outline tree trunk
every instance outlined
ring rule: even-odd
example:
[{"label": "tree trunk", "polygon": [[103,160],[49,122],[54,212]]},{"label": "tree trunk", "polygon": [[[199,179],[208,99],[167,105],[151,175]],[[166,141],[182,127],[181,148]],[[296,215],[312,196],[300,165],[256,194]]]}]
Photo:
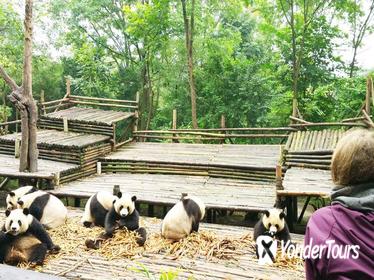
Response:
[{"label": "tree trunk", "polygon": [[181,0],[183,13],[185,33],[188,64],[189,81],[191,100],[191,106],[192,124],[194,129],[198,128],[197,120],[196,91],[194,78],[193,51],[193,44],[194,22],[194,16],[195,0],[192,0],[191,13],[190,23],[187,16],[186,5],[186,0]]},{"label": "tree trunk", "polygon": [[37,107],[32,95],[32,0],[26,0],[25,6],[24,35],[24,54],[23,77],[22,87],[20,87],[15,83],[13,79],[8,76],[4,69],[0,65],[0,75],[12,89],[12,93],[8,97],[10,100],[20,112],[21,118],[21,124],[22,134],[20,154],[20,163],[19,170],[22,172],[28,171],[33,172],[37,172],[37,164],[38,152],[36,139],[37,135]]}]

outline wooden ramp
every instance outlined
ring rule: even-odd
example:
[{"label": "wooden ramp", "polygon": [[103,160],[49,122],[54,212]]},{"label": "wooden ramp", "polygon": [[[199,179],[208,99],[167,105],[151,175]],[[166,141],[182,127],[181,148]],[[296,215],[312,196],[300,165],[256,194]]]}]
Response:
[{"label": "wooden ramp", "polygon": [[58,180],[61,182],[66,182],[70,176],[76,172],[80,167],[77,165],[47,160],[38,160],[38,172],[34,173],[19,172],[19,159],[15,158],[12,156],[0,154],[0,177],[18,178],[29,179],[35,179]]},{"label": "wooden ramp", "polygon": [[283,196],[313,196],[328,197],[334,185],[331,178],[331,172],[326,170],[312,169],[307,169],[294,167],[287,170],[285,175],[283,183],[284,190],[278,190],[277,193]]},{"label": "wooden ramp", "polygon": [[206,176],[173,175],[155,174],[139,174],[123,173],[111,174],[107,174],[97,175],[82,179],[66,184],[60,186],[51,192],[57,196],[62,197],[66,197],[87,198],[97,192],[103,190],[112,192],[114,185],[120,185],[122,191],[129,192],[136,195],[140,203],[172,206],[179,200],[182,193],[194,194],[202,198],[208,208],[215,209],[219,209],[249,211],[260,211],[273,206],[275,201],[275,187],[271,184],[258,184],[247,180],[220,178],[214,178]]},{"label": "wooden ramp", "polygon": [[330,169],[331,159],[332,155],[337,143],[343,135],[345,131],[344,129],[324,129],[319,131],[304,131],[292,132],[289,137],[285,149],[286,156],[285,159],[285,164],[288,166],[325,169]]},{"label": "wooden ramp", "polygon": [[[253,245],[238,250],[238,255],[233,259],[224,260],[220,259],[215,259],[209,260],[203,257],[199,257],[191,258],[184,256],[177,258],[169,255],[165,252],[153,253],[145,252],[132,258],[125,258],[110,260],[106,259],[93,250],[86,251],[83,239],[81,243],[77,248],[74,255],[64,255],[52,259],[40,270],[45,273],[62,276],[68,279],[84,279],[88,280],[107,279],[159,279],[160,273],[169,271],[178,272],[178,279],[267,279],[305,279],[302,263],[294,267],[262,266],[258,265]],[[238,238],[248,234],[252,236],[252,228],[232,226],[226,226],[202,223],[200,226],[200,232],[207,231],[214,233],[219,237]],[[149,236],[159,233],[160,229],[161,220],[153,218],[149,218],[141,217],[141,223],[146,229]],[[292,234],[292,240],[299,244],[303,243],[303,236]],[[69,211],[70,219],[75,215],[80,217],[82,211]],[[66,242],[69,242],[69,237],[77,238],[75,234],[67,233],[67,237]],[[149,276],[136,270],[143,270],[145,267],[148,271]]]},{"label": "wooden ramp", "polygon": [[222,177],[244,179],[256,181],[271,182],[275,182],[275,168],[280,158],[280,145],[235,145],[193,144],[167,143],[133,143],[123,147],[117,151],[101,159],[103,171],[108,172],[141,172],[167,174],[207,175],[213,177]]}]

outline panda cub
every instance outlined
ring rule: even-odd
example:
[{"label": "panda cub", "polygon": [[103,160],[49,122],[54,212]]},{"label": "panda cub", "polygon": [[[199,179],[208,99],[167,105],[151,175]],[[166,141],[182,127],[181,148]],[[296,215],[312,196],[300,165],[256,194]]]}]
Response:
[{"label": "panda cub", "polygon": [[123,194],[119,191],[116,197],[108,192],[101,191],[90,197],[85,206],[85,210],[81,221],[85,227],[89,227],[92,225],[101,226],[105,228],[105,238],[112,237],[116,227],[121,228],[125,228],[130,231],[134,231],[140,234],[140,238],[137,239],[137,243],[142,246],[146,240],[146,230],[139,226],[139,214],[135,207],[136,196],[132,196],[128,194]]},{"label": "panda cub", "polygon": [[61,201],[56,197],[46,192],[38,190],[34,192],[29,193],[22,196],[18,199],[18,208],[25,209],[23,208],[28,208],[30,212],[45,228],[50,229],[55,228],[65,223],[68,213],[67,209]]},{"label": "panda cub", "polygon": [[21,187],[13,191],[9,192],[6,198],[7,209],[11,210],[16,209],[17,209],[18,206],[17,203],[20,197],[21,197],[24,195],[37,191],[37,188],[33,186],[23,186],[25,187]]},{"label": "panda cub", "polygon": [[178,241],[183,238],[187,237],[190,233],[194,232],[198,232],[199,226],[200,221],[204,218],[205,212],[205,206],[203,202],[199,198],[190,196],[186,194],[182,194],[181,200],[174,205],[166,215],[163,220],[161,227],[161,234],[164,238],[173,240]]},{"label": "panda cub", "polygon": [[281,241],[284,241],[284,244],[291,240],[289,229],[285,220],[285,214],[282,209],[272,208],[264,211],[262,217],[256,224],[254,228],[254,241],[261,235],[269,235],[276,238]]},{"label": "panda cub", "polygon": [[21,262],[30,262],[40,264],[42,264],[45,258],[48,249],[52,253],[57,253],[60,249],[60,247],[54,244],[46,231],[39,221],[32,216],[27,208],[24,209],[16,209],[12,211],[6,210],[6,220],[0,235],[0,261],[1,263],[5,262],[11,264],[17,264]]}]

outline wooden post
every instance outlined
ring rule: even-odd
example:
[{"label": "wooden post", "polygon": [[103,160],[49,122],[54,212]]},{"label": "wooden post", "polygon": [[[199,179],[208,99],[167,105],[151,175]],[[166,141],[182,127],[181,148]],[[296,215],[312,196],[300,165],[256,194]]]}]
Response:
[{"label": "wooden post", "polygon": [[[177,129],[177,110],[175,109],[173,110],[172,123],[172,128],[173,130]],[[179,142],[178,139],[172,139],[173,144],[174,143],[178,143]],[[175,134],[173,134],[173,137],[177,137],[177,135]]]},{"label": "wooden post", "polygon": [[371,77],[369,76],[367,79],[366,95],[365,106],[365,110],[366,112],[370,117],[371,113],[370,99],[371,99],[373,95],[373,82]]},{"label": "wooden post", "polygon": [[67,117],[63,117],[63,130],[64,132],[68,132],[68,121]]},{"label": "wooden post", "polygon": [[56,172],[54,178],[54,182],[55,186],[58,186],[60,183],[60,172]]},{"label": "wooden post", "polygon": [[[18,133],[18,123],[16,123],[15,126],[15,132]],[[16,120],[18,120],[18,109],[16,109]]]},{"label": "wooden post", "polygon": [[284,188],[283,189],[282,178],[282,166],[278,164],[277,166],[276,164],[276,190],[283,190]]},{"label": "wooden post", "polygon": [[[225,120],[225,116],[222,114],[221,116],[220,127],[224,129],[225,128],[226,128]],[[225,139],[224,137],[221,141],[221,144],[225,143]],[[224,134],[226,135],[227,133],[225,130]]]},{"label": "wooden post", "polygon": [[113,132],[112,137],[113,137],[112,140],[113,142],[112,151],[115,151],[116,147],[116,125],[114,122],[112,125]]},{"label": "wooden post", "polygon": [[20,139],[16,138],[15,141],[15,158],[19,158],[20,154],[20,145],[21,143]]},{"label": "wooden post", "polygon": [[[64,97],[63,98],[63,99],[68,98],[70,97],[71,91],[71,82],[69,77],[66,77],[66,93]],[[63,101],[61,101],[55,109],[54,112],[57,112],[60,106],[62,105]]]},{"label": "wooden post", "polygon": [[97,162],[97,174],[100,175],[102,174],[102,169],[101,162]]},{"label": "wooden post", "polygon": [[45,95],[44,90],[41,90],[40,97],[40,101],[42,108],[43,113],[45,116],[46,112],[45,105],[42,104],[45,102]]},{"label": "wooden post", "polygon": [[114,185],[113,190],[113,195],[118,196],[118,194],[120,191],[120,185]]},{"label": "wooden post", "polygon": [[134,132],[138,131],[139,114],[139,101],[140,95],[138,91],[136,94],[136,102],[137,108],[134,113],[135,114],[134,116],[133,127],[132,131]]},{"label": "wooden post", "polygon": [[69,98],[71,94],[71,82],[69,77],[67,77],[66,80],[66,98]]}]

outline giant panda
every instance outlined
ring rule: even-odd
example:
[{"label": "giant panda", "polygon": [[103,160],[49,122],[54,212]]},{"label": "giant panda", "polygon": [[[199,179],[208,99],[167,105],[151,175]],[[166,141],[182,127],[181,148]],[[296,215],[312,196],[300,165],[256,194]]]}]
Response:
[{"label": "giant panda", "polygon": [[[85,227],[89,227],[93,225],[105,227],[105,238],[112,237],[117,225],[120,228],[126,228],[127,230],[136,232],[141,236],[137,239],[137,243],[142,246],[146,240],[146,230],[139,226],[139,214],[135,207],[136,196],[131,196],[130,194],[118,192],[117,197],[108,192],[102,191],[95,194],[89,198],[85,206],[85,210],[81,221]],[[87,247],[97,248],[98,247],[89,240],[86,243]]]},{"label": "giant panda", "polygon": [[100,191],[90,197],[87,202],[85,206],[85,210],[82,217],[81,221],[85,227],[98,226],[105,227],[105,218],[108,212],[113,206],[113,204],[117,197],[108,192],[104,191]]},{"label": "giant panda", "polygon": [[37,191],[37,188],[33,186],[23,186],[25,187],[21,187],[8,193],[6,199],[7,209],[11,210],[19,208],[18,207],[17,203],[19,199],[19,198],[27,194]]},{"label": "giant panda", "polygon": [[46,192],[38,190],[34,192],[24,195],[20,197],[17,203],[21,209],[28,208],[31,214],[44,226],[48,229],[55,228],[65,223],[68,213],[67,209],[61,201],[56,197]]},{"label": "giant panda", "polygon": [[181,200],[174,205],[169,211],[164,218],[161,227],[161,234],[164,238],[172,240],[177,241],[188,236],[192,232],[197,232],[199,228],[200,221],[204,218],[205,212],[205,205],[201,199],[183,194]]},{"label": "giant panda", "polygon": [[0,233],[0,263],[6,263],[16,265],[22,262],[29,262],[38,264],[42,264],[48,250],[52,253],[57,253],[60,249],[60,247],[54,244],[50,237],[40,222],[30,214],[28,208],[23,209],[6,210],[6,220],[3,229]]},{"label": "giant panda", "polygon": [[282,209],[272,208],[264,211],[262,216],[260,220],[256,224],[254,228],[254,241],[261,235],[268,235],[277,239],[284,242],[284,244],[291,240],[289,229],[285,220],[285,214]]}]

